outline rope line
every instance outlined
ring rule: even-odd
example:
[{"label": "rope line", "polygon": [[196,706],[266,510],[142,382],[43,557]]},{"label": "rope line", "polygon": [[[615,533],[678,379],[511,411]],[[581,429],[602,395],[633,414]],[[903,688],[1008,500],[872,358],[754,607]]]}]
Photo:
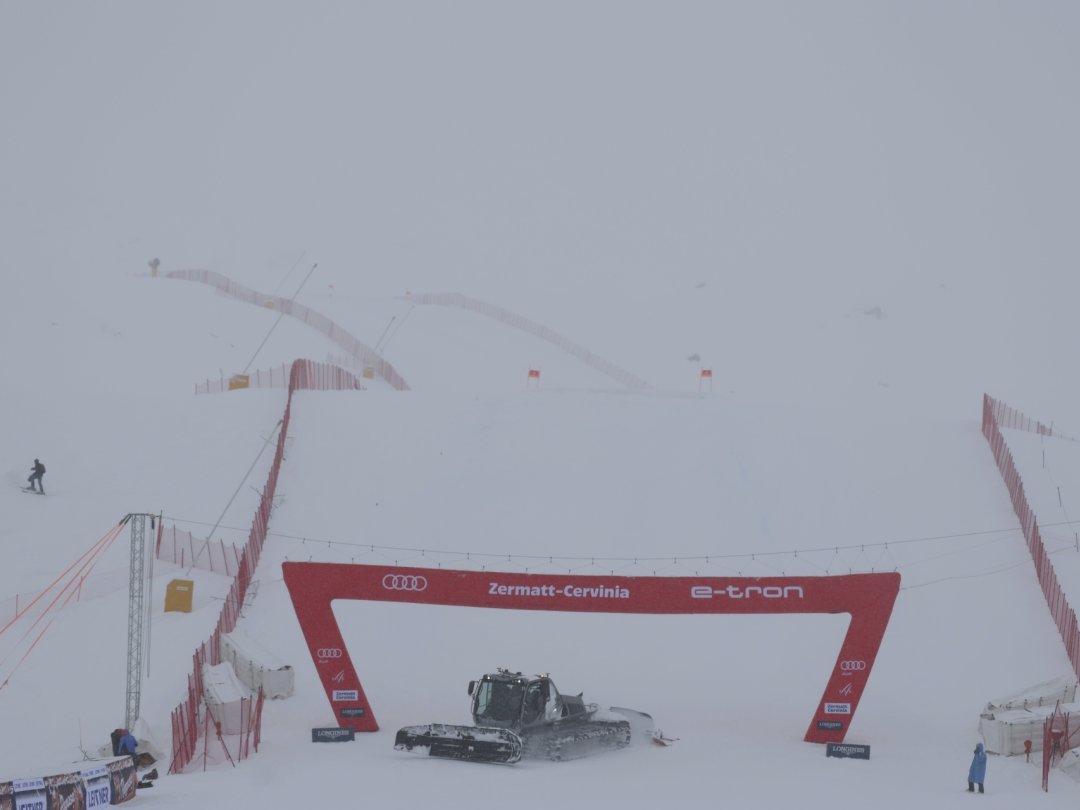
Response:
[{"label": "rope line", "polygon": [[108,547],[123,528],[123,524],[119,524],[108,533],[97,541],[71,565],[47,586],[6,624],[0,630],[0,636],[23,616],[62,579],[82,563],[80,570],[85,568],[84,558],[95,556]]},{"label": "rope line", "polygon": [[[600,562],[620,562],[632,559],[636,562],[657,562],[677,560],[687,562],[696,561],[726,560],[765,557],[795,556],[816,553],[886,548],[890,545],[905,545],[1021,532],[1021,527],[1010,527],[967,531],[963,532],[844,545],[833,545],[776,551],[675,555],[669,554],[651,557],[553,555],[532,553],[483,552],[474,550],[445,550],[416,547],[387,545],[338,540],[268,531],[268,536],[305,543],[315,543],[348,548],[362,548],[370,551],[409,553],[422,555],[432,553],[449,556],[505,558],[510,559],[551,561],[556,560]],[[173,516],[163,516],[167,520],[188,525],[213,526],[208,522]],[[231,531],[246,532],[246,528],[218,525],[218,528]],[[1067,522],[1047,525],[1066,525]]]},{"label": "rope line", "polygon": [[[10,628],[55,587],[66,575],[70,574],[67,580],[48,604],[34,620],[14,645],[9,653],[0,660],[0,668],[4,667],[13,654],[16,653],[42,621],[48,618],[47,623],[34,638],[0,684],[0,690],[6,687],[12,678],[52,625],[58,611],[66,607],[79,593],[83,582],[126,525],[122,522],[113,528],[58,577],[0,630],[0,634]],[[63,602],[58,609],[54,609],[63,597]]]}]

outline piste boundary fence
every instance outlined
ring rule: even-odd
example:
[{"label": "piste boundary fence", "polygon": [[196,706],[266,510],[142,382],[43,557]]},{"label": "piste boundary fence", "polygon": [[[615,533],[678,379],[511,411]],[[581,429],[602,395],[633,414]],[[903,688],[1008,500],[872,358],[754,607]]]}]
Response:
[{"label": "piste boundary fence", "polygon": [[227,295],[252,304],[274,310],[294,317],[322,333],[351,356],[374,369],[374,373],[396,390],[409,390],[409,386],[395,368],[373,349],[320,313],[291,299],[260,293],[237,283],[215,271],[195,269],[185,269],[165,273],[166,278],[200,282],[216,288]]},{"label": "piste boundary fence", "polygon": [[[355,389],[360,381],[352,375],[324,375],[320,367],[325,365],[302,359],[291,364],[287,398],[283,416],[279,424],[274,456],[247,539],[239,553],[232,585],[226,597],[213,633],[194,651],[192,672],[188,675],[188,696],[172,711],[172,745],[170,773],[183,773],[198,754],[200,729],[209,729],[208,715],[203,698],[203,666],[221,664],[221,638],[234,630],[265,543],[290,422],[293,394],[298,390],[338,390]],[[261,738],[262,696],[260,692],[249,727],[240,742],[235,760],[247,758],[251,745],[257,752]],[[204,758],[209,741],[209,733],[203,732]],[[215,724],[215,733],[223,747],[224,742]]]},{"label": "piste boundary fence", "polygon": [[1032,432],[1045,436],[1063,436],[1051,427],[1027,417],[1015,409],[984,394],[983,403],[982,431],[989,443],[999,470],[1005,483],[1034,563],[1036,576],[1044,594],[1052,617],[1061,635],[1068,658],[1075,674],[1080,678],[1080,629],[1074,609],[1070,606],[1058,579],[1040,532],[1037,518],[1028,501],[1022,479],[1000,428],[1004,427]]},{"label": "piste boundary fence", "polygon": [[580,360],[592,368],[631,389],[646,390],[652,388],[649,384],[631,373],[600,357],[576,343],[539,323],[500,307],[457,293],[430,293],[420,294],[408,293],[403,300],[419,305],[453,306],[477,313],[524,331],[554,345]]},{"label": "piste boundary fence", "polygon": [[[243,378],[239,384],[235,378],[227,378],[223,376],[216,380],[208,380],[195,386],[195,394],[221,393],[238,388],[276,388],[287,389],[290,381],[290,364],[283,363],[279,366],[269,368],[265,370],[256,370],[247,374],[238,376]],[[319,387],[327,389],[344,389],[367,390],[352,373],[332,363],[315,364],[314,373],[321,377]]]}]

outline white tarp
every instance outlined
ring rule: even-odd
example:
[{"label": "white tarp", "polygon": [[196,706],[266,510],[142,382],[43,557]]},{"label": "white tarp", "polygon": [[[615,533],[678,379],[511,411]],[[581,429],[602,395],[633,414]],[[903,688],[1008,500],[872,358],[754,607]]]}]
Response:
[{"label": "white tarp", "polygon": [[203,670],[204,700],[211,714],[212,720],[220,723],[222,734],[240,734],[248,731],[248,708],[255,701],[249,689],[239,681],[230,662],[224,662],[215,666],[204,665]]},{"label": "white tarp", "polygon": [[[1025,753],[1024,742],[1029,739],[1032,744],[1032,751],[1041,751],[1043,746],[1043,730],[1046,718],[1053,714],[1057,703],[1047,705],[1034,705],[1026,709],[1014,709],[983,714],[980,723],[980,728],[987,751],[994,754],[1012,755]],[[1070,714],[1080,711],[1080,704],[1076,703],[1061,704],[1061,710]]]},{"label": "white tarp", "polygon": [[282,698],[291,696],[294,689],[294,673],[292,667],[283,663],[254,639],[239,630],[221,637],[221,659],[230,662],[237,676],[255,694],[261,688],[266,698]]}]

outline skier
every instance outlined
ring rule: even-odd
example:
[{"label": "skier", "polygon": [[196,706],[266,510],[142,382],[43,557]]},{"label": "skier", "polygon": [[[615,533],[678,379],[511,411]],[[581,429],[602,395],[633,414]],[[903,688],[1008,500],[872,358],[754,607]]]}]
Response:
[{"label": "skier", "polygon": [[969,770],[968,779],[968,792],[973,792],[977,783],[979,793],[984,793],[984,782],[987,756],[982,743],[978,743],[975,748],[972,762]]},{"label": "skier", "polygon": [[40,494],[44,494],[44,491],[42,478],[46,471],[45,466],[41,463],[39,459],[35,459],[31,474],[28,479],[29,485],[28,490],[38,492],[38,486],[40,486]]}]

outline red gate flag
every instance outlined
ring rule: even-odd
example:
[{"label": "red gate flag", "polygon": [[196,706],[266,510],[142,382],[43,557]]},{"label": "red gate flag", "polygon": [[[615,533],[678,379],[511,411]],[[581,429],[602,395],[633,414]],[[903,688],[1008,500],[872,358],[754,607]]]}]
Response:
[{"label": "red gate flag", "polygon": [[360,731],[377,731],[378,726],[343,639],[331,605],[335,598],[423,604],[552,611],[657,614],[736,614],[849,613],[852,618],[834,666],[804,739],[819,743],[843,741],[864,690],[899,591],[900,573],[855,574],[838,576],[745,578],[717,577],[642,577],[508,573],[351,564],[284,562],[283,573],[305,639],[339,724]]}]

